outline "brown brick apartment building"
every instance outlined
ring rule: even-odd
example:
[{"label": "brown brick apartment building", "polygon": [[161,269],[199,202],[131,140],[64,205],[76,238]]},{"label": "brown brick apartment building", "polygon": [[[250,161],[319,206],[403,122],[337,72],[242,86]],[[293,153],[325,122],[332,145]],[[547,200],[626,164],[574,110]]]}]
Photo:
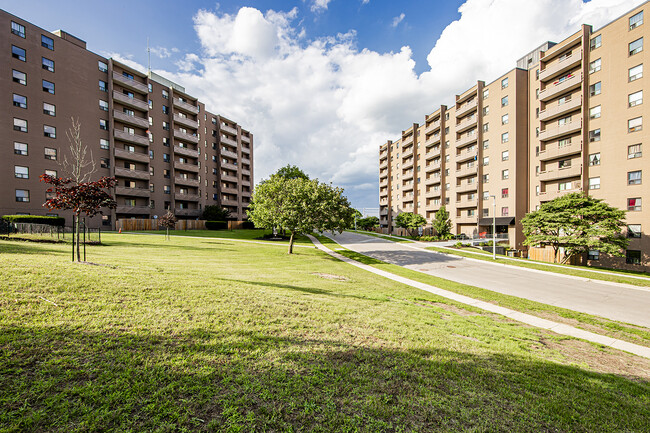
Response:
[{"label": "brown brick apartment building", "polygon": [[631,243],[624,259],[602,256],[596,251],[589,252],[589,264],[650,271],[650,238],[646,233],[650,225],[650,188],[644,185],[643,172],[648,176],[650,168],[643,150],[648,144],[648,121],[650,113],[643,97],[646,80],[643,71],[647,50],[643,49],[649,27],[643,22],[647,2],[597,30],[587,24],[559,43],[547,42],[519,60],[517,67],[488,84],[482,81],[457,96],[454,104],[441,106],[425,117],[423,125],[415,123],[397,139],[380,145],[380,224],[386,232],[395,230],[394,217],[401,212],[418,212],[430,221],[443,203],[450,213],[454,233],[471,236],[492,232],[492,221],[496,208],[497,233],[507,233],[511,247],[523,249],[520,219],[544,202],[569,192],[583,191],[627,212],[627,235]]},{"label": "brown brick apartment building", "polygon": [[[5,32],[0,41],[0,96],[5,102],[0,107],[3,170],[0,174],[0,214],[23,214],[44,215],[49,213],[42,205],[46,198],[46,185],[38,181],[43,172],[63,176],[61,162],[69,146],[66,132],[71,126],[71,117],[80,120],[83,143],[91,150],[98,169],[95,176],[115,176],[119,182],[114,192],[118,205],[117,209],[103,217],[102,225],[113,227],[117,218],[149,218],[162,215],[170,208],[179,218],[197,219],[205,206],[217,204],[229,209],[234,217],[243,219],[250,199],[253,179],[253,136],[233,121],[209,112],[197,98],[186,93],[183,87],[154,73],[144,74],[114,60],[105,58],[87,50],[85,42],[61,30],[48,32],[0,9],[0,26]],[[97,217],[93,225],[101,224]]]}]

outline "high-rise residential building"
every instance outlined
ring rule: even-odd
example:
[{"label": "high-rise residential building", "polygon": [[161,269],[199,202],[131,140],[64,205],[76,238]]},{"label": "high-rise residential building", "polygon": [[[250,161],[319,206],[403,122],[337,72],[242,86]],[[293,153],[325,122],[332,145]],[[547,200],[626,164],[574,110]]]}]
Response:
[{"label": "high-rise residential building", "polygon": [[450,213],[453,233],[490,238],[495,215],[497,233],[507,237],[512,248],[525,249],[520,219],[544,203],[569,192],[582,191],[627,212],[625,232],[630,242],[625,258],[613,258],[592,250],[586,257],[589,265],[648,271],[650,267],[650,209],[643,203],[650,204],[650,190],[643,182],[643,171],[650,171],[642,149],[648,145],[648,128],[642,126],[650,117],[643,96],[646,80],[643,74],[645,60],[644,41],[648,33],[644,20],[647,2],[597,30],[587,24],[559,43],[547,42],[520,59],[515,68],[487,85],[483,80],[457,96],[454,104],[440,106],[426,116],[423,125],[414,124],[396,140],[382,144],[379,151],[380,223],[385,232],[396,232],[394,217],[401,212],[416,212],[431,220],[442,204]]},{"label": "high-rise residential building", "polygon": [[198,98],[188,94],[183,87],[152,72],[145,74],[113,59],[100,56],[86,49],[85,42],[61,30],[49,32],[0,9],[0,27],[5,33],[0,39],[0,97],[1,141],[0,150],[5,169],[0,174],[0,214],[23,214],[44,215],[53,213],[69,217],[70,212],[50,211],[43,207],[47,186],[39,181],[39,176],[45,173],[65,177],[61,163],[69,154],[69,142],[66,134],[75,118],[81,125],[81,138],[96,162],[95,178],[114,175],[118,182],[114,192],[118,207],[92,223],[112,227],[119,218],[150,218],[163,215],[169,208],[178,218],[197,219],[206,205],[219,205],[228,209],[233,217],[243,219],[250,200],[253,183],[253,136],[234,121],[208,111]]}]

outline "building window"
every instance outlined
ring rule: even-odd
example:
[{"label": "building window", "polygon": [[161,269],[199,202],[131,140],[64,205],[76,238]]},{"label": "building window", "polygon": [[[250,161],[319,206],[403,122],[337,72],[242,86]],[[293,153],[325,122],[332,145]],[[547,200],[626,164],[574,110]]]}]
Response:
[{"label": "building window", "polygon": [[13,21],[11,21],[11,33],[21,37],[25,39],[25,28],[24,26]]},{"label": "building window", "polygon": [[510,151],[506,150],[502,152],[502,161],[507,161],[509,158],[509,152]]},{"label": "building window", "polygon": [[26,50],[16,46],[12,45],[12,57],[24,62],[26,61]]},{"label": "building window", "polygon": [[588,253],[588,260],[599,260],[599,251],[597,250],[589,250]]},{"label": "building window", "polygon": [[483,160],[483,166],[488,166],[489,164],[489,157],[484,157]]},{"label": "building window", "polygon": [[590,154],[588,158],[589,164],[589,166],[596,166],[600,165],[600,153],[592,153],[594,154]]},{"label": "building window", "polygon": [[149,155],[150,159],[154,159],[154,150],[149,150]]},{"label": "building window", "polygon": [[149,191],[152,192],[154,192],[155,188],[154,184],[152,183],[150,183],[149,187]]},{"label": "building window", "polygon": [[501,194],[502,196],[502,198],[508,198],[509,194],[509,189],[507,188],[502,188]]},{"label": "building window", "polygon": [[171,187],[169,185],[165,185],[164,184],[163,189],[164,194],[170,194],[171,192]]},{"label": "building window", "polygon": [[44,114],[55,117],[54,116],[56,115],[56,109],[55,105],[43,102],[43,114]]},{"label": "building window", "polygon": [[507,143],[509,140],[509,134],[508,132],[501,134],[501,139],[502,143]]},{"label": "building window", "polygon": [[502,207],[501,210],[501,215],[504,216],[508,216],[509,214],[509,208],[507,207]]},{"label": "building window", "polygon": [[566,138],[558,140],[558,148],[563,148],[569,146],[571,143],[571,138]]},{"label": "building window", "polygon": [[560,191],[571,190],[572,188],[572,182],[568,181],[569,182],[560,182],[558,185],[558,190]]},{"label": "building window", "polygon": [[29,202],[30,200],[29,194],[29,190],[16,189],[15,192],[15,196],[16,202]]},{"label": "building window", "polygon": [[629,18],[629,30],[632,30],[637,27],[643,24],[643,11],[642,11],[638,13]]},{"label": "building window", "polygon": [[108,72],[108,66],[105,62],[99,61],[98,62],[98,67],[99,71],[104,72]]},{"label": "building window", "polygon": [[153,87],[152,83],[148,83],[148,92],[151,93],[153,92]]},{"label": "building window", "polygon": [[162,109],[163,114],[169,114],[169,107],[165,105],[164,106],[163,104]]},{"label": "building window", "polygon": [[628,185],[640,185],[642,182],[642,172],[643,171],[640,170],[636,171],[628,172]]},{"label": "building window", "polygon": [[42,80],[42,88],[44,92],[49,92],[47,93],[54,94],[55,92],[55,87],[54,83],[44,80]]},{"label": "building window", "polygon": [[594,50],[598,48],[602,45],[602,40],[601,35],[598,35],[590,40],[590,50]]},{"label": "building window", "polygon": [[108,149],[109,149],[110,143],[109,145],[109,140],[104,139],[100,139],[100,148],[105,150]]},{"label": "building window", "polygon": [[43,128],[44,132],[44,136],[50,138],[56,138],[56,128],[51,126],[46,125],[45,124]]},{"label": "building window", "polygon": [[628,120],[628,133],[635,132],[642,130],[642,117],[638,117],[633,119]]},{"label": "building window", "polygon": [[101,158],[100,161],[100,167],[102,168],[106,168],[106,169],[110,168],[110,160],[107,158]]},{"label": "building window", "polygon": [[570,123],[571,121],[571,116],[568,116],[558,119],[558,126],[562,126]]},{"label": "building window", "polygon": [[26,132],[28,131],[27,124],[27,120],[14,118],[13,121],[13,129],[16,131],[22,132]]},{"label": "building window", "polygon": [[107,92],[108,87],[106,82],[102,80],[99,80],[99,90],[102,91]]},{"label": "building window", "polygon": [[165,146],[169,147],[170,143],[169,145],[169,139],[165,137],[163,137],[162,141],[164,146]]},{"label": "building window", "polygon": [[509,170],[505,169],[507,170],[502,170],[502,179],[505,180],[509,179]]},{"label": "building window", "polygon": [[99,120],[100,124],[100,129],[104,130],[108,130],[108,124],[107,120],[101,119]]},{"label": "building window", "polygon": [[28,154],[28,145],[25,143],[14,142],[14,154],[23,156],[27,156]]},{"label": "building window", "polygon": [[22,85],[26,85],[26,74],[22,72],[16,70],[12,70],[13,76],[13,81]]},{"label": "building window", "polygon": [[642,209],[642,199],[640,198],[628,198],[627,201],[627,210],[630,211],[641,211]]},{"label": "building window", "polygon": [[56,170],[45,170],[45,174],[56,178],[58,175]]},{"label": "building window", "polygon": [[629,43],[629,49],[628,47],[629,55],[631,56],[643,51],[643,38],[641,38]]},{"label": "building window", "polygon": [[628,159],[638,158],[642,156],[642,149],[641,144],[634,144],[636,145],[632,145],[628,146]]},{"label": "building window", "polygon": [[641,226],[640,224],[631,224],[627,226],[627,237],[630,238],[641,238],[642,235]]},{"label": "building window", "polygon": [[53,148],[47,148],[47,146],[44,150],[44,155],[45,159],[52,160],[57,160],[57,150]]},{"label": "building window", "polygon": [[629,75],[629,81],[631,82],[636,80],[642,77],[643,75],[643,64],[641,64],[634,67],[630,68],[628,73]]},{"label": "building window", "polygon": [[503,79],[502,78],[501,84],[501,88],[504,89],[508,87],[508,77],[507,77]]},{"label": "building window", "polygon": [[589,131],[589,141],[591,142],[595,142],[600,141],[601,137],[601,131],[600,129],[596,129],[596,130]]},{"label": "building window", "polygon": [[643,98],[643,90],[636,92],[629,95],[628,96],[628,106],[631,107],[642,104]]},{"label": "building window", "polygon": [[165,99],[169,99],[169,94],[167,90],[163,89],[162,92],[162,97]]},{"label": "building window", "polygon": [[170,155],[165,153],[163,155],[163,161],[166,162],[170,162]]},{"label": "building window", "polygon": [[563,159],[565,160],[560,160],[558,163],[558,168],[560,169],[567,168],[571,167],[572,163],[571,164],[571,159]]},{"label": "building window", "polygon": [[153,109],[153,102],[150,98],[148,102],[149,108],[149,109]]},{"label": "building window", "polygon": [[122,73],[123,77],[128,78],[126,79],[134,80],[134,76],[130,73],[126,71],[123,71]]},{"label": "building window", "polygon": [[483,123],[483,132],[488,132],[489,130],[489,123],[485,123],[484,125]]},{"label": "building window", "polygon": [[601,114],[601,107],[600,105],[590,109],[589,113],[590,117],[590,119],[593,119],[600,118]]},{"label": "building window", "polygon": [[482,110],[483,116],[484,116],[488,114],[489,114],[489,106],[485,106],[485,108],[484,106]]},{"label": "building window", "polygon": [[509,104],[508,100],[508,96],[504,96],[501,100],[501,106],[504,107],[508,105]]},{"label": "building window", "polygon": [[539,196],[540,191],[540,187],[538,184],[535,188],[536,197],[537,196]]},{"label": "building window", "polygon": [[589,63],[589,74],[597,72],[601,70],[601,60],[600,58]]},{"label": "building window", "polygon": [[108,102],[103,100],[99,100],[99,108],[104,111],[108,111],[108,108],[109,106]]},{"label": "building window", "polygon": [[28,179],[29,177],[29,171],[28,167],[20,166],[15,166],[15,177],[21,179]]},{"label": "building window", "polygon": [[54,50],[54,43],[53,39],[48,37],[44,35],[42,35],[41,38],[41,46],[42,46],[50,50]]},{"label": "building window", "polygon": [[166,178],[170,178],[170,170],[168,169],[164,169],[163,172],[163,177]]},{"label": "building window", "polygon": [[596,189],[600,189],[600,177],[591,177],[593,178],[589,178],[588,184],[590,190]]},{"label": "building window", "polygon": [[505,125],[509,123],[509,116],[508,114],[504,114],[502,117],[502,125]]},{"label": "building window", "polygon": [[595,96],[600,94],[601,92],[601,82],[598,82],[594,84],[589,86],[589,92],[590,96]]},{"label": "building window", "polygon": [[13,105],[20,108],[27,108],[27,98],[24,96],[16,94],[13,94]]},{"label": "building window", "polygon": [[483,143],[483,149],[489,149],[489,140],[484,140]]},{"label": "building window", "polygon": [[482,177],[482,181],[485,185],[485,183],[489,183],[489,174],[484,174]]},{"label": "building window", "polygon": [[44,57],[42,57],[42,69],[46,70],[50,72],[54,72],[54,61],[51,60]]},{"label": "building window", "polygon": [[124,144],[124,150],[127,152],[131,153],[135,153],[135,146],[131,145]]},{"label": "building window", "polygon": [[641,251],[639,250],[627,250],[626,253],[626,264],[640,265],[641,261]]},{"label": "building window", "polygon": [[163,121],[162,126],[163,130],[165,130],[169,131],[170,129],[170,124],[167,122]]}]

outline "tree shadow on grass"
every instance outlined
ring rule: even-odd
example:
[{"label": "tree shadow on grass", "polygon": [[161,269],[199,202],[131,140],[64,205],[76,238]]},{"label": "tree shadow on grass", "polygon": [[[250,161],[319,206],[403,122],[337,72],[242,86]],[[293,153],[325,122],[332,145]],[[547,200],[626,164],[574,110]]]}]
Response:
[{"label": "tree shadow on grass", "polygon": [[340,431],[381,432],[410,431],[545,431],[549,432],[644,431],[650,423],[649,382],[593,372],[532,358],[493,353],[483,356],[434,347],[414,350],[382,347],[378,344],[362,346],[323,338],[302,338],[299,329],[288,337],[257,332],[198,328],[166,335],[153,335],[108,328],[96,332],[82,331],[77,327],[5,326],[0,333],[0,406],[0,426],[7,431],[301,431],[325,432]]},{"label": "tree shadow on grass", "polygon": [[286,284],[261,281],[240,280],[220,278],[220,281],[255,285],[265,287],[271,287],[285,289],[311,294],[322,295],[346,298],[354,298],[364,300],[372,300],[374,299],[361,296],[343,294],[321,289],[309,287],[304,287]]},{"label": "tree shadow on grass", "polygon": [[[44,243],[32,243],[25,241],[0,241],[0,254],[57,254],[55,255],[71,254],[71,246],[69,245],[63,249],[47,248]],[[64,246],[66,244],[60,244]]]}]

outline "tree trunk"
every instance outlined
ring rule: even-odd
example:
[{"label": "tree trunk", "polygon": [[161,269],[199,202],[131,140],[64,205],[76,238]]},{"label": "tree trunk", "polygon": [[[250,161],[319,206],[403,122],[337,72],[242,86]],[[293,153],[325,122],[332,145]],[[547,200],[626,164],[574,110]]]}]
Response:
[{"label": "tree trunk", "polygon": [[554,253],[554,263],[557,263],[558,261],[558,257],[559,247],[553,247]]},{"label": "tree trunk", "polygon": [[[79,213],[77,213],[76,220],[76,228],[77,232],[76,234],[77,236],[76,243],[77,261],[80,262],[80,217]],[[74,243],[74,238],[73,241]]]},{"label": "tree trunk", "polygon": [[294,236],[294,232],[292,231],[291,233],[289,246],[288,253],[288,254],[292,254],[293,252]]},{"label": "tree trunk", "polygon": [[166,230],[166,240],[169,240],[169,227],[167,227]]}]

